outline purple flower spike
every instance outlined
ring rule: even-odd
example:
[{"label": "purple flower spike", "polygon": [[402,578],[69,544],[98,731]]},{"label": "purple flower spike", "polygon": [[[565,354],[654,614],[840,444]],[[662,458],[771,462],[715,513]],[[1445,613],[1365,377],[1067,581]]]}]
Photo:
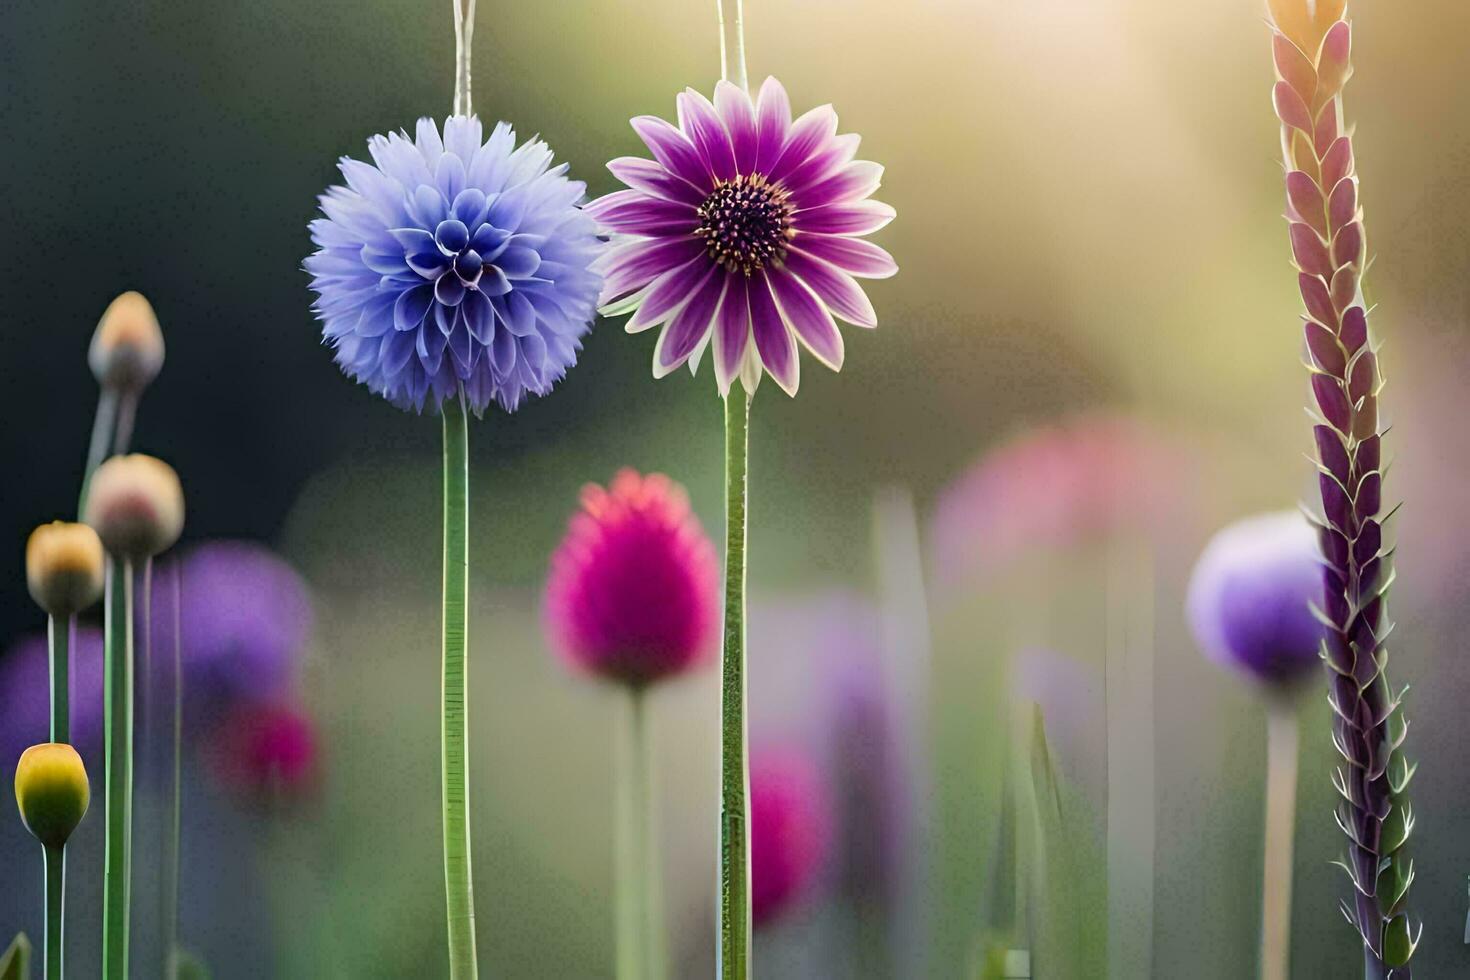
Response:
[{"label": "purple flower spike", "polygon": [[895,217],[893,208],[870,199],[883,174],[879,164],[853,160],[860,138],[837,134],[837,117],[830,105],[815,108],[793,121],[787,93],[778,81],[767,77],[756,99],[729,81],[718,82],[713,102],[691,88],[677,96],[678,127],[653,116],[636,117],[631,124],[656,159],[618,158],[607,167],[630,188],[604,196],[586,208],[615,240],[600,266],[606,274],[601,300],[604,315],[633,314],[625,328],[631,333],[661,326],[652,371],[661,378],[687,362],[693,371],[712,340],[715,377],[723,395],[737,376],[752,394],[765,370],[787,394],[795,395],[799,384],[798,342],[834,371],[842,367],[845,348],[833,316],[860,327],[877,327],[876,313],[855,278],[886,278],[898,270],[889,253],[863,239]]},{"label": "purple flower spike", "polygon": [[751,882],[752,916],[757,927],[771,922],[796,905],[809,890],[821,872],[829,848],[833,822],[826,787],[812,762],[804,754],[788,748],[767,748],[753,755],[750,766]]},{"label": "purple flower spike", "polygon": [[[0,656],[0,773],[11,775],[22,752],[31,745],[49,741],[49,702],[46,695],[50,680],[47,637],[43,632],[21,638]],[[100,759],[103,722],[103,638],[100,629],[79,626],[71,649],[70,706],[71,742],[89,763]]]},{"label": "purple flower spike", "polygon": [[[298,573],[268,548],[251,542],[226,540],[200,544],[182,559],[181,649],[186,721],[193,723],[213,719],[218,712],[240,702],[268,702],[291,693],[314,619],[310,596]],[[171,569],[155,574],[153,593],[153,662],[156,674],[166,678],[171,670],[174,601]]]},{"label": "purple flower spike", "polygon": [[545,602],[545,623],[555,649],[573,667],[624,683],[641,686],[694,668],[710,659],[718,620],[719,570],[713,546],[691,512],[684,489],[660,473],[644,476],[625,468],[606,489],[590,484],[582,492],[581,509],[572,519],[563,542],[552,557]]},{"label": "purple flower spike", "polygon": [[436,408],[461,389],[477,415],[493,401],[513,412],[528,394],[544,395],[572,366],[593,318],[602,278],[589,268],[603,248],[592,221],[578,206],[586,185],[566,178],[567,164],[551,167],[552,151],[538,139],[516,146],[514,131],[502,121],[483,144],[479,118],[455,116],[445,121],[442,136],[432,119],[420,119],[414,138],[401,131],[367,141],[374,164],[343,157],[339,165],[347,184],[330,188],[319,199],[323,216],[309,225],[317,252],[305,260],[325,338],[343,372],[401,408]]},{"label": "purple flower spike", "polygon": [[1320,663],[1320,649],[1325,630],[1310,609],[1320,599],[1322,567],[1315,533],[1299,512],[1285,512],[1252,517],[1227,527],[1211,539],[1195,567],[1188,591],[1187,614],[1197,643],[1209,658],[1228,668],[1241,671],[1270,688],[1285,689],[1314,674]]}]

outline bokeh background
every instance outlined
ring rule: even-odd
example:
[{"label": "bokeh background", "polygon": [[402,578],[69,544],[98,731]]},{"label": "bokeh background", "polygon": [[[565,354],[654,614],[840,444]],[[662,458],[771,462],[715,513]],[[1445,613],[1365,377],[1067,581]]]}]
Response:
[{"label": "bokeh background", "polygon": [[[1183,583],[1208,534],[1242,514],[1289,507],[1312,492],[1293,278],[1284,233],[1267,27],[1256,0],[749,1],[746,12],[751,75],[780,74],[798,109],[829,100],[886,172],[881,197],[900,215],[880,236],[902,273],[870,288],[882,328],[848,332],[848,364],[839,377],[808,361],[798,400],[763,385],[751,423],[752,738],[808,752],[832,786],[833,840],[809,893],[756,939],[765,976],[972,976],[988,937],[1008,924],[1007,737],[1018,729],[1010,676],[1021,650],[1054,649],[1078,669],[1072,706],[1046,719],[1067,818],[1064,892],[1076,966],[1038,976],[1106,976],[1108,921],[1154,977],[1250,976],[1256,957],[1264,719],[1251,690],[1202,660],[1183,622]],[[188,542],[227,536],[265,541],[301,571],[316,606],[299,692],[320,731],[319,780],[302,798],[245,805],[210,779],[206,752],[187,762],[182,936],[223,977],[406,977],[442,972],[437,766],[438,424],[391,408],[341,377],[320,344],[301,267],[316,195],[367,136],[448,109],[453,45],[448,3],[134,1],[10,5],[0,31],[0,126],[4,131],[0,488],[0,640],[41,627],[23,586],[21,547],[31,527],[72,509],[96,392],[83,360],[94,322],[113,294],[136,287],[157,307],[169,360],[142,407],[136,445],[175,464],[188,494]],[[612,692],[568,674],[548,655],[539,625],[540,585],[580,485],[629,464],[683,481],[707,530],[721,532],[720,406],[709,375],[650,380],[651,339],[600,322],[578,365],[552,396],[473,425],[471,670],[474,840],[482,959],[497,976],[610,976]],[[1355,2],[1357,76],[1348,90],[1375,264],[1368,278],[1389,384],[1399,565],[1392,675],[1411,690],[1423,972],[1461,976],[1470,833],[1463,642],[1470,620],[1467,408],[1470,86],[1462,61],[1470,8],[1457,0]],[[713,3],[482,3],[475,35],[475,106],[545,137],[595,194],[614,188],[602,161],[639,150],[628,116],[670,112],[676,90],[711,87],[719,67]],[[708,976],[712,965],[717,685],[709,672],[660,691],[655,700],[670,949],[678,976]],[[1326,704],[1315,689],[1305,695],[1293,963],[1302,977],[1348,976],[1360,957],[1339,912]],[[1017,483],[991,532],[956,537],[935,526],[948,486],[1024,439],[1055,440],[1075,467],[1003,467]],[[17,819],[0,819],[0,934],[40,931],[40,862]],[[1099,528],[1026,513],[1026,502],[1093,493],[1097,459],[1136,460],[1114,446],[1120,429],[1150,446]],[[92,815],[72,861],[73,971],[94,971],[101,822]],[[830,697],[834,662],[873,680],[880,721],[855,722]],[[874,772],[882,819],[843,790]],[[1129,684],[1104,677],[1108,651],[1131,651]],[[1108,902],[1108,844],[1132,855]],[[870,614],[876,625],[855,640],[840,628]]]}]

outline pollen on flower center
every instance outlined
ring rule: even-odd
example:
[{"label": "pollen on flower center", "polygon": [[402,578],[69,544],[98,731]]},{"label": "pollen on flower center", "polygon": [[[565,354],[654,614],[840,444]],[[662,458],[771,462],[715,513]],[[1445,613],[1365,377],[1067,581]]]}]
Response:
[{"label": "pollen on flower center", "polygon": [[792,231],[791,224],[792,210],[789,191],[769,183],[763,174],[740,175],[729,181],[722,181],[697,209],[701,221],[694,234],[705,241],[709,256],[732,272],[738,269],[748,275],[770,263],[779,263],[784,260]]}]

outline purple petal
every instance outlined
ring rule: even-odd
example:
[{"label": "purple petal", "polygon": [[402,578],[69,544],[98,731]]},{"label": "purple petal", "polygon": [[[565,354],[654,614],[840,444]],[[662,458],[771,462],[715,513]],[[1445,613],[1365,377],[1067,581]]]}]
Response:
[{"label": "purple petal", "polygon": [[625,329],[631,334],[655,325],[670,316],[680,305],[686,301],[715,265],[706,258],[701,256],[684,265],[664,273],[655,281],[648,295],[630,319]]},{"label": "purple petal", "polygon": [[889,205],[873,200],[864,200],[797,211],[793,217],[793,224],[799,231],[831,235],[864,235],[873,233],[888,224],[896,215],[895,210]]},{"label": "purple petal", "polygon": [[726,274],[718,266],[710,265],[703,281],[682,308],[677,312],[661,335],[655,351],[654,377],[663,377],[681,365],[708,335],[725,286]]},{"label": "purple petal", "polygon": [[516,245],[510,245],[496,259],[494,265],[509,279],[523,279],[534,275],[541,265],[541,258],[534,249]]},{"label": "purple petal", "polygon": [[698,239],[688,237],[669,240],[637,241],[620,246],[610,254],[606,269],[601,302],[605,304],[643,288],[664,272],[690,261],[705,252],[705,245]]},{"label": "purple petal", "polygon": [[626,190],[612,193],[587,205],[584,209],[607,231],[647,236],[681,235],[690,234],[697,227],[699,219],[693,207],[687,204],[649,197],[637,190]]},{"label": "purple petal", "polygon": [[407,290],[398,296],[394,306],[394,325],[397,331],[408,331],[417,328],[423,321],[433,301],[434,295],[433,287],[427,284]]},{"label": "purple petal", "polygon": [[421,366],[430,375],[437,374],[440,368],[446,346],[446,338],[439,330],[418,330],[415,347]]},{"label": "purple petal", "polygon": [[883,249],[865,240],[852,237],[799,233],[794,241],[797,247],[855,276],[866,278],[886,278],[895,274],[898,268],[891,256]]},{"label": "purple petal", "polygon": [[[807,189],[817,182],[832,175],[852,160],[860,144],[860,137],[854,133],[835,137],[805,162],[796,168],[786,177],[784,184],[791,192],[798,207],[810,207],[816,205],[805,203],[808,198]],[[835,203],[835,201],[824,201],[821,203]]]},{"label": "purple petal", "polygon": [[747,290],[753,336],[762,364],[779,386],[790,395],[795,395],[799,384],[799,367],[796,343],[777,306],[764,273],[758,273],[749,280]]},{"label": "purple petal", "polygon": [[525,338],[536,333],[536,311],[532,301],[523,291],[517,290],[495,300],[494,307],[496,314],[514,336]]},{"label": "purple petal", "polygon": [[495,336],[489,348],[492,371],[499,377],[505,377],[512,371],[515,365],[517,344],[516,339],[509,331],[496,331]]},{"label": "purple petal", "polygon": [[730,138],[713,105],[700,93],[690,88],[677,97],[676,102],[680,127],[697,149],[706,168],[720,181],[731,180],[736,174],[735,156]]},{"label": "purple petal", "polygon": [[806,161],[836,136],[837,115],[830,105],[823,105],[808,111],[793,123],[779,159],[768,175],[773,182],[779,181]]},{"label": "purple petal", "polygon": [[700,204],[706,195],[698,188],[668,171],[656,162],[634,157],[621,157],[608,162],[607,167],[610,172],[629,187],[661,199],[681,202],[694,206]]},{"label": "purple petal", "polygon": [[858,161],[849,164],[834,174],[812,185],[801,193],[797,206],[801,208],[810,208],[863,199],[870,196],[880,185],[884,167],[869,161]]},{"label": "purple petal", "polygon": [[401,372],[415,352],[417,339],[413,331],[397,331],[388,335],[383,339],[380,354],[380,363],[383,373],[390,377]]},{"label": "purple petal", "polygon": [[490,297],[501,296],[511,291],[512,287],[508,277],[496,266],[486,266],[477,284],[477,288],[486,295]]},{"label": "purple petal", "polygon": [[714,104],[730,137],[738,173],[752,173],[755,168],[758,141],[754,107],[747,92],[725,79],[716,84]]},{"label": "purple petal", "polygon": [[772,269],[767,277],[784,318],[807,348],[820,360],[834,370],[840,370],[844,359],[843,339],[827,309],[815,294],[800,279],[782,270]]},{"label": "purple petal", "polygon": [[717,314],[713,358],[717,383],[722,394],[727,393],[733,380],[739,373],[751,331],[746,279],[743,275],[727,274],[728,284]]},{"label": "purple petal", "polygon": [[788,252],[784,267],[805,283],[836,315],[857,326],[872,328],[877,326],[876,312],[864,291],[850,275],[830,264],[792,247]]},{"label": "purple petal", "polygon": [[466,291],[464,285],[457,275],[451,272],[445,272],[436,282],[434,288],[434,298],[445,307],[456,307],[463,299]]},{"label": "purple petal", "polygon": [[474,346],[467,326],[462,318],[457,318],[452,332],[447,339],[447,345],[453,359],[456,373],[461,379],[467,378],[472,371],[474,359]]},{"label": "purple petal", "polygon": [[631,125],[658,161],[668,171],[706,192],[713,189],[713,181],[697,150],[681,131],[666,121],[653,116],[640,116],[631,120]]},{"label": "purple petal", "polygon": [[478,290],[470,290],[462,303],[463,315],[471,336],[480,343],[487,344],[493,339],[495,317],[491,300]]},{"label": "purple petal", "polygon": [[766,77],[758,94],[756,106],[757,132],[757,156],[755,168],[757,172],[768,174],[778,161],[791,126],[792,115],[788,96],[781,84],[773,77]]}]

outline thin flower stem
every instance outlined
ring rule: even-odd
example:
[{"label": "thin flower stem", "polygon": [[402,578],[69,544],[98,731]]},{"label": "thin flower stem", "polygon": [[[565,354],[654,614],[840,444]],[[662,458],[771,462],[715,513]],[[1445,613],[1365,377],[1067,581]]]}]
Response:
[{"label": "thin flower stem", "polygon": [[719,971],[722,980],[745,980],[749,973],[751,915],[748,786],[748,763],[746,743],[746,582],[748,429],[750,397],[739,388],[725,397],[726,527],[725,611],[722,657],[721,716],[720,921]]},{"label": "thin flower stem", "polygon": [[128,973],[129,910],[133,765],[133,579],[131,563],[126,559],[110,557],[108,568],[104,613],[105,625],[105,800],[106,824],[103,927],[103,980],[126,980]]},{"label": "thin flower stem", "polygon": [[1291,705],[1272,703],[1267,708],[1267,772],[1262,917],[1261,980],[1288,980],[1290,965],[1290,938],[1293,853],[1299,749],[1298,721]]},{"label": "thin flower stem", "polygon": [[53,615],[48,617],[48,636],[50,679],[50,719],[49,738],[51,742],[70,743],[69,707],[70,641],[75,620],[72,616],[63,622]]},{"label": "thin flower stem", "polygon": [[619,750],[619,777],[616,788],[617,938],[617,977],[621,980],[661,980],[664,974],[659,905],[659,867],[653,841],[653,786],[646,688],[637,685],[628,689],[623,738]]},{"label": "thin flower stem", "polygon": [[113,435],[118,407],[118,396],[116,390],[110,387],[103,387],[100,393],[89,443],[89,447],[78,505],[78,515],[83,514],[93,473],[106,457]]},{"label": "thin flower stem", "polygon": [[456,49],[455,83],[453,109],[455,115],[468,116],[472,114],[471,85],[472,34],[474,25],[476,0],[451,0],[454,8]]},{"label": "thin flower stem", "polygon": [[181,632],[182,565],[176,558],[173,563],[173,606],[171,674],[172,694],[172,763],[169,792],[170,804],[170,826],[164,854],[163,885],[161,892],[165,963],[167,967],[166,977],[172,978],[178,949],[178,904],[181,842],[181,803],[182,699]]},{"label": "thin flower stem", "polygon": [[733,9],[733,16],[727,20],[725,14],[726,0],[716,0],[721,36],[721,76],[743,90],[748,90],[748,79],[746,65],[743,26],[743,0],[727,0]]},{"label": "thin flower stem", "polygon": [[46,916],[45,921],[45,948],[44,975],[47,980],[60,980],[64,975],[65,866],[65,845],[44,847]]},{"label": "thin flower stem", "polygon": [[122,393],[119,399],[115,430],[113,434],[111,451],[113,455],[125,453],[130,445],[136,421],[141,392],[135,388]]},{"label": "thin flower stem", "polygon": [[450,973],[452,980],[472,980],[477,974],[469,827],[466,671],[467,595],[468,457],[466,414],[462,391],[459,397],[446,400],[443,406],[443,469],[444,475],[442,701],[442,798]]}]

